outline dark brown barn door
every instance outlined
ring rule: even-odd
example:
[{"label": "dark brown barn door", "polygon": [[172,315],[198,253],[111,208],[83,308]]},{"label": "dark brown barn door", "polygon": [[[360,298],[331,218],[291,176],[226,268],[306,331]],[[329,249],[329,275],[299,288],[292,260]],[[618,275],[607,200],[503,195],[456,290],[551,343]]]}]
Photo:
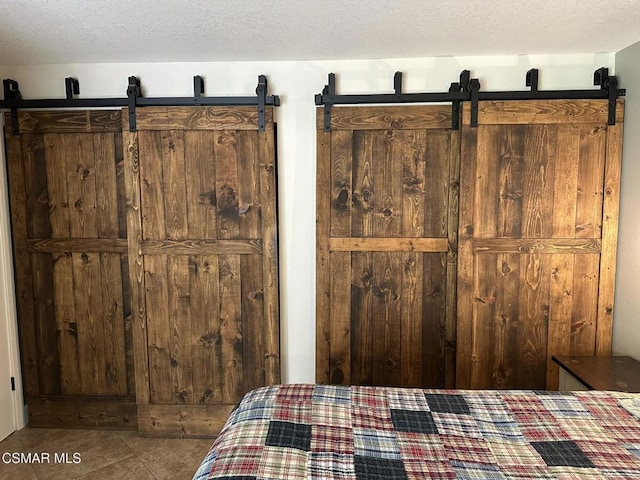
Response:
[{"label": "dark brown barn door", "polygon": [[131,308],[129,293],[120,111],[75,111],[71,112],[32,112],[19,114],[19,135],[12,135],[8,113],[5,124],[19,321],[23,372],[31,426],[67,426],[135,428],[134,380],[132,363]]},{"label": "dark brown barn door", "polygon": [[610,354],[623,108],[620,101],[615,126],[607,126],[607,102],[603,100],[581,101],[536,101],[480,102],[478,128],[469,127],[469,105],[464,105],[462,144],[459,248],[457,388],[517,388],[558,389],[558,372],[551,359],[552,354]]},{"label": "dark brown barn door", "polygon": [[209,436],[218,432],[234,404],[251,388],[279,382],[279,349],[274,136],[272,109],[268,110],[266,132],[258,132],[257,109],[250,107],[190,107],[150,108],[137,110],[137,132],[129,134],[126,113],[124,117],[130,265],[133,286],[134,328],[139,431],[144,435]]},{"label": "dark brown barn door", "polygon": [[317,357],[316,380],[321,383],[390,385],[436,387],[453,385],[453,344],[455,340],[455,260],[457,217],[457,187],[459,143],[458,133],[451,130],[451,106],[387,107],[336,107],[332,108],[331,133],[324,133],[322,109],[318,110],[317,243]]}]

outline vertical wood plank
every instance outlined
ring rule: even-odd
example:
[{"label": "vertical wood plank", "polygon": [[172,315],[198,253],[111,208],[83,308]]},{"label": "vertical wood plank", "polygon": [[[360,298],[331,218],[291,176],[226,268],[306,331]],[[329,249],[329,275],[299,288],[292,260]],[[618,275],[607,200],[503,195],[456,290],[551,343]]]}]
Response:
[{"label": "vertical wood plank", "polygon": [[425,131],[413,131],[409,132],[398,132],[403,134],[400,144],[402,152],[403,187],[402,224],[401,231],[404,236],[413,237],[419,237],[424,235],[425,225],[424,219],[430,216],[425,214],[425,209],[429,207],[425,201],[425,192],[428,186],[431,190],[431,183],[427,181],[427,140]]},{"label": "vertical wood plank", "polygon": [[95,160],[95,176],[97,231],[98,238],[115,238],[119,237],[119,223],[116,162],[115,151],[115,142],[113,133],[104,133],[100,134],[93,134],[93,149]]},{"label": "vertical wood plank", "polygon": [[74,287],[73,267],[71,253],[53,254],[54,299],[58,336],[58,347],[60,362],[61,394],[79,394],[83,393],[81,385],[80,374],[78,343],[78,325],[76,314],[75,300],[73,295]]},{"label": "vertical wood plank", "polygon": [[116,182],[118,221],[118,225],[119,237],[123,238],[127,238],[127,203],[125,183],[125,168],[123,138],[122,132],[114,135],[114,159],[116,166]]},{"label": "vertical wood plank", "polygon": [[338,130],[332,133],[331,146],[331,182],[330,187],[331,207],[330,236],[347,237],[351,235],[351,216],[352,190],[353,135],[353,131],[347,130]]},{"label": "vertical wood plank", "polygon": [[550,285],[548,347],[547,352],[547,376],[546,390],[559,390],[559,370],[557,364],[551,360],[553,355],[566,355],[570,353],[571,341],[571,323],[573,304],[573,279],[574,255],[568,254],[552,255],[552,263]]},{"label": "vertical wood plank", "polygon": [[163,174],[162,147],[163,143],[162,132],[154,131],[140,131],[137,140],[138,155],[145,160],[135,165],[139,170],[140,181],[139,189],[142,226],[141,231],[143,239],[164,239],[166,234],[166,226],[164,206]]},{"label": "vertical wood plank", "polygon": [[584,254],[574,261],[573,280],[574,304],[571,320],[571,355],[591,355],[595,354],[596,327],[598,308],[599,265],[600,260],[598,255],[588,255]]},{"label": "vertical wood plank", "polygon": [[105,371],[101,369],[105,364],[105,355],[103,339],[104,329],[101,312],[103,307],[102,288],[100,277],[101,272],[99,254],[93,253],[76,253],[71,256],[74,281],[74,297],[78,336],[78,350],[81,387],[83,394],[98,394],[107,390]]},{"label": "vertical wood plank", "polygon": [[423,319],[423,312],[425,308],[423,304],[423,277],[426,273],[423,260],[426,255],[406,251],[402,256],[402,292],[401,305],[402,317],[401,344],[401,385],[409,387],[419,387],[424,385],[423,365],[426,359],[425,345],[423,341],[423,323],[428,324]]},{"label": "vertical wood plank", "polygon": [[166,256],[145,255],[144,261],[145,275],[145,293],[148,300],[146,310],[149,374],[150,403],[163,404],[171,404],[175,400],[173,386],[171,348],[172,333],[170,329],[171,322],[169,309],[169,280]]},{"label": "vertical wood plank", "polygon": [[351,384],[373,384],[373,327],[372,323],[373,313],[373,267],[372,252],[353,252],[351,256],[351,304],[350,308],[351,360]]},{"label": "vertical wood plank", "polygon": [[445,388],[454,388],[456,380],[457,319],[457,284],[458,262],[458,238],[460,187],[460,159],[461,141],[460,132],[452,130],[448,132],[450,136],[449,159],[449,180],[448,203],[447,233],[448,243],[446,281],[446,314],[445,337]]},{"label": "vertical wood plank", "polygon": [[500,155],[498,159],[499,177],[497,232],[497,237],[516,238],[520,237],[522,233],[524,166],[524,152],[525,126],[514,126],[508,129],[502,129],[500,149]]},{"label": "vertical wood plank", "polygon": [[457,308],[456,335],[456,380],[455,384],[457,388],[470,388],[472,380],[472,373],[474,361],[472,344],[473,344],[474,287],[473,282],[474,258],[472,247],[472,241],[474,230],[474,201],[475,197],[478,129],[463,125],[461,135],[459,219],[458,238]]},{"label": "vertical wood plank", "polygon": [[350,299],[351,289],[349,284],[351,268],[351,252],[332,252],[330,266],[330,293],[331,297],[330,316],[331,325],[330,338],[331,353],[330,360],[330,379],[332,384],[340,384],[349,385],[351,381],[351,330]]},{"label": "vertical wood plank", "polygon": [[377,186],[377,193],[374,197],[374,236],[381,237],[399,237],[402,224],[402,170],[397,166],[402,165],[401,157],[402,153],[401,140],[402,134],[391,130],[385,131],[374,131],[373,148],[374,162],[373,179]]},{"label": "vertical wood plank", "polygon": [[140,160],[139,156],[138,139],[139,132],[129,132],[128,113],[125,109],[122,114],[123,124],[124,170],[124,182],[127,208],[126,212],[128,249],[127,251],[129,282],[131,289],[133,353],[136,359],[135,366],[135,383],[136,403],[141,404],[148,404],[150,400],[150,387],[146,308],[145,299],[146,292],[142,246],[142,229]]},{"label": "vertical wood plank", "polygon": [[[221,342],[223,381],[222,387],[223,401],[229,404],[237,401],[242,394],[243,380],[242,341],[241,283],[240,260],[238,255],[219,255],[220,295]],[[216,168],[216,189],[217,199],[218,237],[224,239],[239,238],[239,219],[237,143],[234,131],[216,132],[215,154],[218,161]]]},{"label": "vertical wood plank", "polygon": [[261,231],[263,242],[263,265],[264,325],[263,333],[264,339],[264,357],[265,383],[269,385],[280,383],[280,329],[279,320],[280,316],[278,286],[279,273],[278,266],[278,221],[276,208],[277,202],[276,175],[277,177],[276,160],[275,133],[273,125],[269,125],[263,133],[259,133],[259,150],[260,192],[262,201],[261,212]]},{"label": "vertical wood plank", "polygon": [[215,169],[216,159],[214,149],[214,133],[210,131],[199,130],[197,131],[184,131],[185,156],[184,154],[186,185],[189,238],[216,239],[216,198]]},{"label": "vertical wood plank", "polygon": [[[190,282],[189,257],[184,255],[168,255],[167,260],[167,275],[168,311],[169,315],[167,318],[169,331],[171,387],[173,404],[188,404],[193,403],[193,395],[192,374],[193,364],[191,356],[191,340],[192,336]],[[174,230],[174,234],[181,234],[181,232]]]},{"label": "vertical wood plank", "polygon": [[236,403],[243,394],[243,381],[242,330],[240,263],[239,255],[219,255],[219,267],[221,336],[222,370],[223,377],[222,386],[223,403]]},{"label": "vertical wood plank", "polygon": [[494,353],[492,386],[499,389],[514,388],[516,384],[515,380],[519,354],[518,348],[519,302],[520,260],[519,255],[515,254],[496,255],[496,280],[497,286],[496,291],[495,322]]},{"label": "vertical wood plank", "polygon": [[22,148],[26,202],[28,212],[27,235],[31,238],[49,238],[51,235],[51,226],[49,220],[49,201],[47,187],[47,176],[45,150],[44,143],[42,135],[22,135]]},{"label": "vertical wood plank", "polygon": [[497,162],[500,157],[500,127],[491,125],[478,125],[476,155],[476,184],[474,205],[482,205],[482,208],[475,208],[471,207],[474,214],[473,221],[474,229],[473,238],[495,238],[497,234],[498,214],[498,173]]},{"label": "vertical wood plank", "polygon": [[183,131],[164,131],[160,134],[162,154],[162,196],[164,200],[165,224],[165,231],[164,238],[175,240],[185,239],[188,235],[187,214],[187,196],[185,178],[185,149]]},{"label": "vertical wood plank", "polygon": [[[607,126],[606,153],[604,180],[604,193],[602,223],[602,244],[600,266],[600,275],[596,343],[596,355],[610,355],[614,307],[615,278],[620,192],[622,148],[622,126],[619,122],[614,126]],[[619,103],[618,110],[622,112],[623,108]]]},{"label": "vertical wood plank", "polygon": [[443,388],[445,379],[444,364],[445,334],[445,314],[446,292],[445,288],[446,262],[446,254],[442,253],[423,254],[424,259],[422,276],[423,286],[423,310],[422,315],[424,324],[423,329],[423,386]]},{"label": "vertical wood plank", "polygon": [[67,177],[67,190],[69,210],[70,234],[71,238],[96,238],[97,234],[96,199],[96,168],[93,147],[92,134],[66,134],[63,138],[63,146],[66,163],[64,173]]},{"label": "vertical wood plank", "polygon": [[330,214],[330,197],[325,194],[324,186],[330,184],[331,178],[331,162],[330,158],[331,140],[331,133],[324,132],[320,125],[317,134],[317,184],[316,207],[317,211],[316,230],[316,382],[326,384],[330,383],[330,334],[331,330],[330,315],[330,254],[329,250]]},{"label": "vertical wood plank", "polygon": [[400,385],[401,380],[400,359],[401,331],[401,288],[402,284],[401,275],[401,254],[394,252],[375,252],[372,254],[373,260],[373,309],[372,313],[374,362],[373,377],[374,384],[396,386]]},{"label": "vertical wood plank", "polygon": [[448,130],[434,130],[428,132],[425,145],[426,165],[425,179],[427,187],[424,193],[424,237],[446,237],[447,231],[449,176],[449,166],[448,162],[450,155],[449,149],[450,145]]},{"label": "vertical wood plank", "polygon": [[100,276],[102,287],[102,307],[101,312],[103,329],[101,335],[103,339],[105,356],[105,364],[106,390],[100,393],[106,394],[123,395],[128,393],[126,358],[123,306],[121,261],[120,255],[104,252],[99,254],[100,266]]},{"label": "vertical wood plank", "polygon": [[[243,392],[265,384],[265,364],[264,349],[265,337],[263,331],[266,327],[264,318],[263,259],[258,255],[241,255],[240,260],[242,333],[243,377]],[[241,238],[261,238],[260,211],[260,180],[259,134],[255,131],[237,131],[236,135],[237,141],[237,159],[239,222],[239,234]],[[268,286],[265,292],[269,292]]]},{"label": "vertical wood plank", "polygon": [[66,172],[66,164],[64,140],[64,136],[59,134],[50,134],[44,136],[44,141],[46,149],[46,162],[47,180],[49,204],[49,214],[52,233],[52,238],[70,238],[70,224],[68,194]]},{"label": "vertical wood plank", "polygon": [[520,322],[517,342],[518,356],[516,363],[515,388],[524,388],[545,389],[546,383],[549,309],[548,300],[549,296],[550,256],[537,253],[520,255],[519,308],[519,314]]},{"label": "vertical wood plank", "polygon": [[496,292],[496,256],[492,254],[482,254],[475,257],[476,267],[474,271],[474,290],[471,341],[472,341],[470,358],[472,362],[470,376],[470,388],[485,388],[489,385],[493,385],[493,373],[491,368],[486,368],[493,365],[494,357],[493,342],[495,338]]},{"label": "vertical wood plank", "polygon": [[216,209],[218,224],[218,238],[225,239],[239,238],[239,207],[238,192],[237,149],[236,132],[232,131],[216,132],[215,153],[217,159],[216,170]]},{"label": "vertical wood plank", "polygon": [[11,198],[12,239],[13,247],[18,319],[20,327],[21,365],[24,372],[23,380],[27,396],[39,395],[38,356],[34,322],[32,272],[31,257],[26,248],[28,221],[24,173],[22,161],[22,145],[20,136],[12,135],[9,131],[9,123],[5,124],[5,141],[8,182]]},{"label": "vertical wood plank", "polygon": [[607,128],[603,126],[584,125],[581,131],[580,140],[580,159],[578,177],[577,217],[576,238],[597,238],[601,237],[605,156],[607,133]]},{"label": "vertical wood plank", "polygon": [[243,375],[243,392],[265,385],[265,359],[264,346],[266,339],[262,331],[266,329],[264,316],[265,312],[263,286],[263,260],[261,255],[240,255],[240,268],[242,281],[241,288],[241,295],[242,333]]},{"label": "vertical wood plank", "polygon": [[[376,197],[373,182],[373,143],[374,133],[369,131],[354,131],[353,135],[352,182],[353,193],[352,204],[352,225],[351,232],[353,237],[367,237],[373,235],[374,202]],[[318,194],[323,196],[325,186],[318,183]],[[328,151],[325,155],[331,155]],[[318,177],[318,182],[322,181]]]},{"label": "vertical wood plank", "polygon": [[209,404],[222,403],[222,385],[224,373],[222,369],[221,334],[219,292],[219,279],[218,260],[217,256],[198,256],[190,258],[192,271],[191,276],[191,293],[192,305],[191,309],[192,327],[193,390],[193,398],[195,404]]},{"label": "vertical wood plank", "polygon": [[60,380],[60,363],[58,351],[53,287],[52,283],[53,273],[51,256],[46,254],[31,254],[31,261],[33,272],[33,294],[35,329],[37,337],[39,381],[40,381],[39,390],[40,394],[48,395],[61,393]]},{"label": "vertical wood plank", "polygon": [[559,140],[556,144],[556,160],[554,186],[553,234],[557,238],[576,238],[576,219],[578,187],[578,167],[580,159],[580,126],[574,125],[558,125],[557,130]]},{"label": "vertical wood plank", "polygon": [[527,238],[547,238],[551,236],[553,229],[552,218],[553,220],[554,190],[553,185],[555,160],[553,156],[555,153],[556,125],[531,125],[526,127],[524,169],[522,216],[522,237]]},{"label": "vertical wood plank", "polygon": [[[120,256],[103,252],[100,257],[102,289],[103,293],[102,298],[103,338],[105,354],[105,369],[107,391],[101,393],[124,395],[128,391],[124,324],[123,287]],[[95,173],[97,220],[97,238],[118,238],[121,229],[119,210],[117,162],[122,156],[122,151],[117,157],[115,135],[111,133],[93,134],[93,151],[95,159]]]}]

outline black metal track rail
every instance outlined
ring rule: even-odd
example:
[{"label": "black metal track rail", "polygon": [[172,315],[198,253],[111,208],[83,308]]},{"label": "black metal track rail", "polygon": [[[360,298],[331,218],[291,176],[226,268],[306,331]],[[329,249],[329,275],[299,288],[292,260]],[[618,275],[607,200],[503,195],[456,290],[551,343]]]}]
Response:
[{"label": "black metal track rail", "polygon": [[452,103],[452,129],[459,130],[460,118],[460,104],[464,101],[471,101],[471,126],[478,126],[478,102],[482,100],[530,100],[543,99],[547,100],[562,99],[605,99],[609,100],[608,109],[608,125],[615,125],[615,108],[617,98],[626,94],[626,90],[618,88],[617,77],[608,75],[608,69],[603,67],[594,72],[594,84],[600,89],[570,90],[538,90],[538,83],[539,69],[532,69],[527,72],[525,85],[531,88],[527,91],[507,91],[481,92],[479,79],[471,78],[468,69],[461,72],[459,81],[451,84],[448,92],[434,93],[402,93],[402,72],[396,72],[394,76],[394,93],[388,94],[354,94],[342,95],[336,94],[335,74],[329,73],[328,83],[324,88],[322,93],[315,96],[315,105],[324,105],[324,131],[329,132],[331,128],[331,111],[333,105],[373,104],[430,103]]},{"label": "black metal track rail", "polygon": [[266,76],[259,75],[256,90],[256,96],[243,96],[209,97],[203,96],[204,90],[204,79],[200,76],[194,76],[194,97],[143,97],[140,81],[135,75],[128,78],[127,96],[119,98],[75,98],[79,93],[79,83],[77,79],[71,77],[65,78],[66,99],[23,99],[17,82],[10,79],[3,80],[4,100],[0,100],[0,108],[11,110],[12,134],[19,134],[17,109],[84,108],[129,107],[129,117],[130,131],[136,131],[136,111],[137,107],[155,106],[256,106],[258,113],[258,131],[265,131],[265,106],[280,106],[279,95],[267,95],[267,83]]}]

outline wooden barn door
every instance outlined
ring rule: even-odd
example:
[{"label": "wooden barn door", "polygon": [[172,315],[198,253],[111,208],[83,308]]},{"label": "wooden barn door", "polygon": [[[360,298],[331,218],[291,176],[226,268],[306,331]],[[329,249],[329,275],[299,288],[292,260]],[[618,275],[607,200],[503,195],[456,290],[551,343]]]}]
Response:
[{"label": "wooden barn door", "polygon": [[332,108],[331,133],[324,133],[322,109],[318,109],[317,242],[317,357],[316,378],[319,383],[390,385],[432,387],[452,386],[454,377],[455,309],[455,257],[457,220],[458,132],[451,130],[451,106],[385,107],[336,107]]},{"label": "wooden barn door", "polygon": [[479,127],[470,127],[469,105],[464,105],[462,143],[459,248],[457,388],[513,388],[558,389],[558,369],[551,360],[553,354],[610,354],[621,151],[623,104],[619,102],[615,127],[607,125],[607,101],[537,101],[479,102]]},{"label": "wooden barn door", "polygon": [[141,434],[159,436],[209,436],[217,434],[231,409],[249,389],[279,382],[279,342],[274,131],[271,108],[268,112],[266,132],[258,132],[257,108],[253,107],[190,107],[148,108],[137,110],[137,132],[130,133],[126,113],[124,119],[130,265],[133,289],[138,423]]},{"label": "wooden barn door", "polygon": [[12,134],[9,114],[4,118],[10,194],[20,341],[26,394],[32,426],[63,426],[136,428],[129,287],[122,152],[121,112],[104,111],[32,112],[19,114],[19,135]]}]

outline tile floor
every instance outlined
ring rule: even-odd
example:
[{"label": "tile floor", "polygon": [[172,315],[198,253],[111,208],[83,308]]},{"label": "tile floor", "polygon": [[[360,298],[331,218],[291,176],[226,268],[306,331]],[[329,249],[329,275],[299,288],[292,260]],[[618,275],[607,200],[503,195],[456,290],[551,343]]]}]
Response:
[{"label": "tile floor", "polygon": [[[76,479],[125,480],[129,479],[144,480],[181,479],[190,480],[214,440],[142,438],[133,431],[79,430],[28,428],[28,427],[14,433],[0,443],[0,480],[69,480]],[[35,463],[11,463],[11,456],[5,453],[39,454],[41,460],[46,460],[49,453],[49,462]],[[68,461],[65,462],[62,454],[68,454]],[[78,462],[74,463],[74,453],[80,454],[76,458]]]}]

